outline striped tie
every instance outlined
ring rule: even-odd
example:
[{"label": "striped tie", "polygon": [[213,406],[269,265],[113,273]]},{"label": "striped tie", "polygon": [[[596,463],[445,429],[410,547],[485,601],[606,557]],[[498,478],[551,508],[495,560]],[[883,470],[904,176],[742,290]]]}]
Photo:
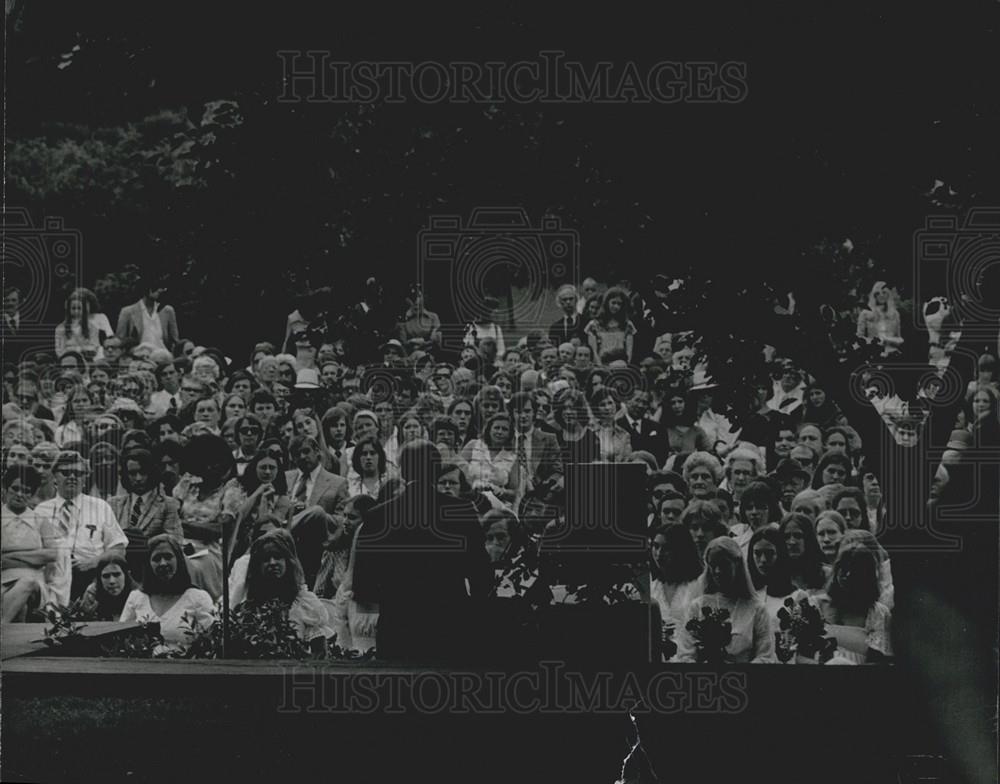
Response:
[{"label": "striped tie", "polygon": [[69,532],[72,523],[73,509],[73,502],[67,499],[64,503],[60,512],[60,523],[64,531]]},{"label": "striped tie", "polygon": [[142,512],[142,497],[137,495],[133,504],[128,524],[130,528],[136,528]]}]

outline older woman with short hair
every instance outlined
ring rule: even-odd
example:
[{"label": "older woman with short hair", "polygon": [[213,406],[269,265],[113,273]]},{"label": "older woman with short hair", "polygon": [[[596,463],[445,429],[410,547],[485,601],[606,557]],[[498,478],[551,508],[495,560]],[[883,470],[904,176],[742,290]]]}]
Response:
[{"label": "older woman with short hair", "polygon": [[683,478],[687,482],[690,494],[694,498],[702,499],[710,497],[718,488],[724,477],[724,469],[717,457],[706,451],[695,451],[689,455],[684,462],[682,470]]}]

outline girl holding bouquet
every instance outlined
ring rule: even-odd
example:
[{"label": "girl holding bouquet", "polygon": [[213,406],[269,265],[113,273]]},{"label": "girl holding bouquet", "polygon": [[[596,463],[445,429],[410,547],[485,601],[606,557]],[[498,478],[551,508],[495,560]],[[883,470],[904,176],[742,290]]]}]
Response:
[{"label": "girl holding bouquet", "polygon": [[722,536],[710,541],[705,552],[705,568],[701,578],[704,593],[691,601],[686,616],[686,624],[678,626],[676,635],[677,651],[671,662],[745,663],[775,663],[774,636],[767,610],[754,590],[741,549],[731,537]]}]

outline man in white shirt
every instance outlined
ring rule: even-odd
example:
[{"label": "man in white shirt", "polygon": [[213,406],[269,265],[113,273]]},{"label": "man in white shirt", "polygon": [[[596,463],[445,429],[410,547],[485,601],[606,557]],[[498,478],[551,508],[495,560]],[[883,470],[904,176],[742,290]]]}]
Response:
[{"label": "man in white shirt", "polygon": [[128,539],[116,520],[110,505],[105,501],[82,493],[91,470],[87,462],[78,452],[64,451],[57,458],[53,471],[56,481],[57,497],[40,504],[34,509],[37,516],[53,525],[61,539],[60,556],[47,580],[51,599],[64,606],[82,594],[94,577],[99,559],[107,552],[116,551],[125,556]]},{"label": "man in white shirt", "polygon": [[119,318],[116,333],[118,338],[133,345],[146,344],[154,348],[164,348],[171,351],[179,338],[175,311],[170,305],[160,306],[159,299],[165,290],[150,277],[143,281],[143,296],[139,301],[122,309]]},{"label": "man in white shirt", "polygon": [[156,372],[156,377],[162,388],[151,395],[148,412],[154,418],[162,416],[168,413],[177,413],[182,407],[183,403],[181,399],[181,373],[172,362],[160,366]]},{"label": "man in white shirt", "polygon": [[4,502],[0,515],[2,522],[2,565],[0,579],[2,583],[2,622],[7,623],[20,617],[34,598],[38,606],[44,606],[46,600],[44,568],[58,557],[58,540],[52,525],[38,516],[28,505],[28,500],[36,492],[41,480],[39,473],[33,467],[18,465],[7,469],[3,476]]}]

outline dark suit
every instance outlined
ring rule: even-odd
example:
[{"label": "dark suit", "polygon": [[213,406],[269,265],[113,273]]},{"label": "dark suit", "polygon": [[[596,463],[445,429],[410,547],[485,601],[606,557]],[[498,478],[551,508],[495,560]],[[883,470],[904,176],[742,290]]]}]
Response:
[{"label": "dark suit", "polygon": [[[141,341],[143,330],[143,316],[142,309],[146,306],[140,301],[122,309],[119,316],[116,334],[120,339],[137,344]],[[171,351],[179,338],[175,311],[171,305],[159,306],[157,314],[161,324],[163,341],[166,348]]]},{"label": "dark suit", "polygon": [[[528,453],[528,472],[535,490],[546,481],[562,477],[564,473],[562,458],[562,451],[556,436],[545,432],[536,426],[531,432],[530,449]],[[520,473],[516,466],[511,471],[508,485],[509,489],[516,489],[520,480]],[[521,434],[516,433],[511,448],[518,455],[517,439]]]},{"label": "dark suit", "polygon": [[661,428],[660,424],[645,417],[634,425],[623,415],[616,418],[616,425],[624,430],[629,434],[633,451],[647,451],[655,456],[661,468],[669,453],[669,440],[667,436],[666,428]]},{"label": "dark suit", "polygon": [[[346,480],[320,467],[302,512],[295,514],[290,525],[290,531],[296,544],[299,559],[303,567],[307,586],[312,589],[321,563],[324,545],[338,527],[333,515],[341,513],[348,496]],[[285,473],[292,501],[298,488],[301,471],[296,469]]]},{"label": "dark suit", "polygon": [[475,509],[469,502],[436,492],[432,486],[411,483],[401,495],[372,509],[359,530],[353,570],[353,590],[356,601],[379,604],[379,614],[376,647],[381,656],[408,661],[438,661],[454,658],[464,664],[475,658],[482,639],[475,626],[482,622],[484,603],[492,587],[493,574]]},{"label": "dark suit", "polygon": [[132,509],[132,495],[127,493],[110,497],[108,502],[119,524],[129,539],[126,555],[133,578],[141,579],[148,555],[147,543],[149,538],[165,533],[181,539],[183,535],[179,514],[180,505],[177,500],[164,496],[158,488],[153,493],[145,507],[140,510],[139,517],[134,528],[130,526]]},{"label": "dark suit", "polygon": [[570,318],[566,318],[562,317],[551,325],[548,332],[549,339],[557,346],[563,343],[567,343],[571,342],[573,338],[579,339],[582,344],[586,344],[586,338],[583,330],[585,326],[584,316],[576,315]]}]

